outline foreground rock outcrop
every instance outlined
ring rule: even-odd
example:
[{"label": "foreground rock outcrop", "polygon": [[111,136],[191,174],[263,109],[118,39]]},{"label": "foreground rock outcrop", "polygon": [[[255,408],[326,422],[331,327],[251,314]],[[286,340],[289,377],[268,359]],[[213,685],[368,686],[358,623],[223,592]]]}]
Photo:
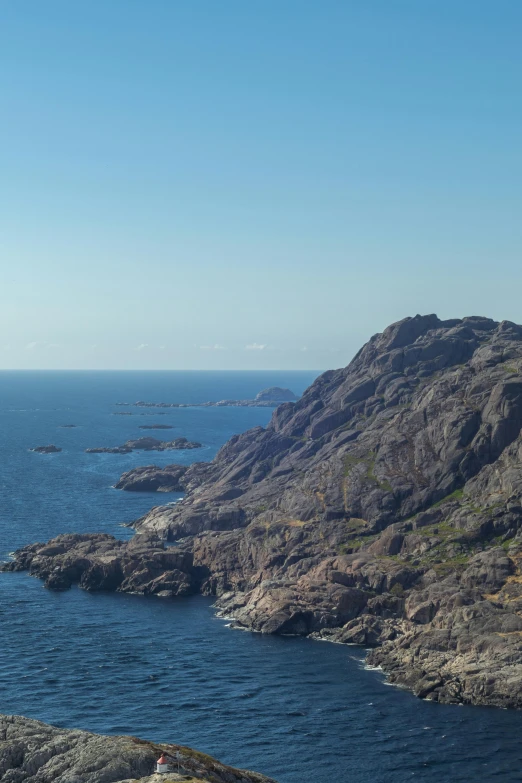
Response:
[{"label": "foreground rock outcrop", "polygon": [[[442,321],[430,315],[404,319],[371,339],[346,368],[321,374],[299,401],[278,406],[267,428],[257,427],[230,440],[211,463],[194,463],[181,476],[186,497],[174,506],[155,507],[135,524],[137,532],[178,542],[177,555],[184,554],[189,589],[217,596],[219,609],[239,626],[267,633],[298,634],[373,647],[368,660],[387,671],[391,681],[410,687],[418,696],[440,701],[522,707],[522,326],[478,317]],[[27,550],[19,552],[10,568],[29,567],[43,577],[66,570],[66,558]],[[157,543],[143,543],[143,563],[155,562]]]},{"label": "foreground rock outcrop", "polygon": [[31,448],[30,451],[37,453],[48,454],[61,452],[62,450],[61,448],[56,446],[53,443],[48,445],[44,445]]},{"label": "foreground rock outcrop", "polygon": [[[276,783],[263,775],[227,766],[207,755],[183,746],[153,742],[128,736],[103,736],[84,731],[61,729],[33,720],[17,716],[0,715],[0,780],[5,783],[86,783],[155,783],[182,780],[198,783]],[[163,752],[173,761],[174,774],[155,775],[156,761]],[[181,775],[177,774],[179,760]]]}]

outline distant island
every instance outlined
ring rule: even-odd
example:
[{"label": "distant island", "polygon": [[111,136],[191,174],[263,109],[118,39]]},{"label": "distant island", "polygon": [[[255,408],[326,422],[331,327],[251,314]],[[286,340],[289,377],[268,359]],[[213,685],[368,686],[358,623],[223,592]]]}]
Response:
[{"label": "distant island", "polygon": [[259,392],[256,396],[254,401],[260,402],[261,401],[265,402],[268,401],[274,402],[295,401],[299,398],[290,389],[274,386],[275,387],[270,387]]},{"label": "distant island", "polygon": [[276,407],[283,402],[292,402],[300,399],[290,389],[279,387],[270,387],[259,392],[254,399],[243,399],[239,400],[231,399],[226,399],[219,401],[209,401],[201,403],[179,403],[155,402],[138,401],[134,403],[120,402],[116,403],[117,406],[129,406],[155,408],[175,408],[198,407]]}]

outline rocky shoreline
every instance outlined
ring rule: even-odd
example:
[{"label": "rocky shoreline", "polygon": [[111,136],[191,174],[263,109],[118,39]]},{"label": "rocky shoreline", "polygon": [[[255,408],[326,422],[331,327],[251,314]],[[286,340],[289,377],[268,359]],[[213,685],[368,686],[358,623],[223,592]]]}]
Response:
[{"label": "rocky shoreline", "polygon": [[[195,783],[277,783],[258,773],[237,769],[221,763],[210,756],[181,745],[158,743],[129,736],[104,736],[76,729],[72,730],[54,727],[41,722],[18,716],[0,715],[0,778],[3,783],[32,783],[48,781],[55,783],[146,783],[172,783],[177,780]],[[172,774],[156,774],[156,761],[163,753],[172,764]]]},{"label": "rocky shoreline", "polygon": [[[522,326],[478,317],[442,321],[433,315],[405,319],[373,337],[346,368],[322,374],[296,403],[280,404],[267,428],[257,427],[228,441],[211,463],[193,463],[177,477],[186,495],[177,505],[157,506],[134,524],[138,534],[127,544],[105,536],[67,536],[21,549],[4,570],[28,569],[51,587],[64,588],[76,582],[87,589],[111,589],[170,597],[195,592],[216,596],[218,609],[239,627],[267,633],[301,635],[370,647],[369,662],[382,667],[392,682],[408,687],[417,695],[434,701],[522,708]],[[164,550],[162,539],[178,542]],[[138,473],[125,481],[141,481]]]}]

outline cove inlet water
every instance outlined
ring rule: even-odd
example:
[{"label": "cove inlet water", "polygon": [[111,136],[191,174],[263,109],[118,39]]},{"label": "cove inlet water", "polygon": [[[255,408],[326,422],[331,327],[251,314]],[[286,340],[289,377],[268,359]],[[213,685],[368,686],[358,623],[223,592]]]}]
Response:
[{"label": "cove inlet water", "polygon": [[[365,669],[363,649],[296,638],[268,637],[229,629],[226,622],[215,617],[211,599],[200,597],[171,600],[73,590],[58,593],[45,590],[39,581],[23,574],[0,574],[0,712],[21,714],[57,725],[186,744],[233,764],[265,773],[283,783],[398,783],[404,781],[522,781],[522,714],[486,708],[443,706],[418,700],[408,692],[387,685],[383,673]],[[250,398],[266,386],[285,386],[300,394],[315,377],[315,373],[113,372],[1,372],[0,377],[0,487],[0,560],[17,547],[67,532],[107,532],[122,538],[132,536],[132,529],[120,526],[146,513],[152,506],[178,500],[181,495],[119,492],[111,488],[122,472],[138,465],[209,460],[231,435],[270,421],[270,408],[190,408],[162,410],[115,406],[123,401],[201,402],[226,398]],[[115,445],[147,433],[139,427],[154,422],[173,426],[157,437],[183,437],[203,443],[203,449],[149,454],[85,454],[84,448]],[[58,454],[44,455],[28,451],[32,447],[51,443],[64,449]]]}]

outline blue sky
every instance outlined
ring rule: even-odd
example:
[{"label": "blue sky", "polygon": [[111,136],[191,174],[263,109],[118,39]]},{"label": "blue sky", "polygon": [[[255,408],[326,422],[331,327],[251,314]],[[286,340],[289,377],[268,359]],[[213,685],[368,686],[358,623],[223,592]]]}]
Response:
[{"label": "blue sky", "polygon": [[449,317],[477,314],[522,322],[522,91],[522,2],[509,0],[143,0],[7,0],[0,4],[0,260],[0,368],[325,368],[345,365],[364,341],[393,321],[422,311]]}]

